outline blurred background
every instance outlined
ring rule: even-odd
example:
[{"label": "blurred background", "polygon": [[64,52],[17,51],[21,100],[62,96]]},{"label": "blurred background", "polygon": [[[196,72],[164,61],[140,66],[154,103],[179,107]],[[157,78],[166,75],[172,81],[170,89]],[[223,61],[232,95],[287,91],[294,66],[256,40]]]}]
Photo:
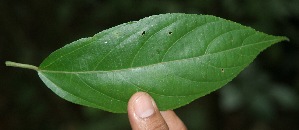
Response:
[{"label": "blurred background", "polygon": [[91,108],[79,106],[61,99],[45,86],[34,71],[9,67],[5,67],[4,62],[9,60],[38,66],[50,53],[67,44],[80,38],[92,36],[101,31],[125,22],[134,21],[155,14],[181,12],[181,13],[210,14],[234,21],[269,34],[287,36],[291,41],[276,44],[262,52],[253,63],[249,66],[234,80],[222,88],[185,106],[175,110],[178,115],[189,129],[197,129],[214,130],[223,129],[264,130],[299,129],[299,26],[299,0],[190,0],[186,1],[178,0],[154,0],[150,1],[142,0],[128,0],[124,1],[108,0],[62,0],[58,1],[48,0],[41,1],[37,0],[0,0],[0,126],[0,130],[17,129],[28,129],[33,130],[37,129],[50,130],[56,129],[71,130],[120,129],[130,129],[129,122],[126,114],[114,114]]}]

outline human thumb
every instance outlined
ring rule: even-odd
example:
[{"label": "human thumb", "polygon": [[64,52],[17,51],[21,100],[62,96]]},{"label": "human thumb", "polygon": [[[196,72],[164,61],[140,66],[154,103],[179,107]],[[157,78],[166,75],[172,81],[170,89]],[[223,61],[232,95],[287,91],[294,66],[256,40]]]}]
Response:
[{"label": "human thumb", "polygon": [[131,126],[133,130],[150,130],[154,129],[157,130],[167,130],[168,128],[167,124],[162,116],[159,111],[154,101],[150,96],[150,95],[144,92],[137,92],[131,97],[128,103],[128,114]]}]

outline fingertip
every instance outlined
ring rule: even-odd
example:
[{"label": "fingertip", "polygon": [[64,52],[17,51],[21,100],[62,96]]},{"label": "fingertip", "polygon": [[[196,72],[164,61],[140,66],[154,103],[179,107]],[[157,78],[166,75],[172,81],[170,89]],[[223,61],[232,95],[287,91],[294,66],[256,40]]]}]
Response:
[{"label": "fingertip", "polygon": [[133,106],[134,111],[137,117],[138,116],[140,118],[145,118],[149,117],[153,115],[155,111],[155,107],[156,107],[154,102],[152,98],[146,93],[141,93],[140,96],[139,96],[136,98],[135,99]]},{"label": "fingertip", "polygon": [[[147,96],[148,94],[144,92],[138,92],[134,94],[133,94],[130,99],[128,103],[128,111],[129,117],[133,115],[133,116],[137,116],[136,113],[135,109],[136,106],[135,104],[142,103],[141,101],[144,100],[148,102],[146,103],[148,103],[150,99],[146,98],[149,96]],[[140,113],[141,111],[142,110],[138,110],[138,114],[141,115]],[[148,104],[147,107],[152,107],[148,105],[151,105],[149,104]],[[139,106],[142,104],[138,105],[137,106],[138,106],[142,107],[143,106]],[[144,115],[143,115],[141,116],[146,116]],[[144,97],[142,98],[139,97]],[[148,113],[150,113],[149,111]]]},{"label": "fingertip", "polygon": [[144,92],[137,92],[131,97],[128,103],[128,114],[132,129],[168,129],[168,127],[162,116],[159,111],[154,101],[149,94],[148,94]]}]

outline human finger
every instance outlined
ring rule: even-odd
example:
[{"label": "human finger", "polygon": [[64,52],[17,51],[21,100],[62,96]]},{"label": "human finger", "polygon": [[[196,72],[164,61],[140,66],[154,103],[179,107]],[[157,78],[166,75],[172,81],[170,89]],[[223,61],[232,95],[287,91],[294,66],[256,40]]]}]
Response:
[{"label": "human finger", "polygon": [[154,101],[149,94],[148,94],[144,92],[137,92],[131,97],[128,103],[128,114],[131,126],[133,130],[154,130],[152,129],[159,130],[167,130],[168,128],[167,124],[162,116],[159,111]]}]

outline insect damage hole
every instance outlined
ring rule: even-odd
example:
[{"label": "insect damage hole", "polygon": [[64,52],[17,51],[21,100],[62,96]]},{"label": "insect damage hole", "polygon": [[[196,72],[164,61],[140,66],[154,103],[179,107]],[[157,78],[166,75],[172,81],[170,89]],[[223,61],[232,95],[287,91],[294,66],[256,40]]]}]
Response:
[{"label": "insect damage hole", "polygon": [[141,35],[145,35],[146,32],[144,30]]},{"label": "insect damage hole", "polygon": [[174,32],[171,31],[169,31],[168,34],[170,35]]},{"label": "insect damage hole", "polygon": [[222,74],[224,71],[223,67],[221,70]]}]

